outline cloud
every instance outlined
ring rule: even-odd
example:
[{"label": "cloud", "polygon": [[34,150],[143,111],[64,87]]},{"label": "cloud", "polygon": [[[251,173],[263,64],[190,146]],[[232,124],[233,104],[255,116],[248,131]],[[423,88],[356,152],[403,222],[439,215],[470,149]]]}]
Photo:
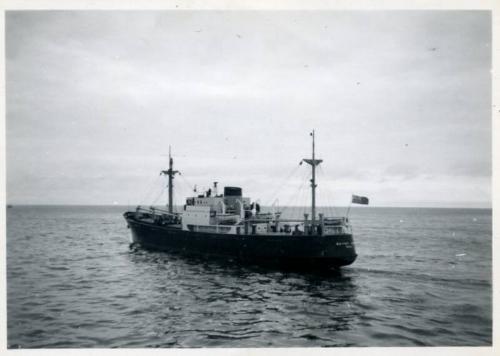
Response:
[{"label": "cloud", "polygon": [[484,183],[485,192],[491,190],[491,87],[491,13],[479,11],[339,12],[287,12],[159,11],[155,12],[9,11],[6,16],[7,132],[8,197],[15,202],[93,202],[122,201],[132,187],[136,190],[165,164],[169,145],[173,146],[177,165],[197,182],[218,179],[251,186],[247,192],[269,194],[271,184],[310,154],[309,130],[317,129],[317,154],[324,159],[325,182],[334,189],[339,183],[347,189],[362,189],[402,197],[401,192],[386,187],[411,180],[423,199],[434,189],[428,177],[448,179],[456,197]]}]

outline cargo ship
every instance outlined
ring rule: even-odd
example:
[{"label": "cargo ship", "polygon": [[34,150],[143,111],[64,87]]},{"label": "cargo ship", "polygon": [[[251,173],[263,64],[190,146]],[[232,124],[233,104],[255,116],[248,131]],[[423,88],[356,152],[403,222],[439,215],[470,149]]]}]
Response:
[{"label": "cargo ship", "polygon": [[315,158],[315,135],[312,131],[312,157],[300,161],[311,166],[311,202],[310,213],[305,213],[302,219],[285,219],[279,211],[262,212],[259,204],[244,196],[241,187],[225,186],[219,194],[217,181],[203,194],[185,198],[185,203],[180,212],[175,212],[173,204],[173,181],[178,171],[174,170],[173,159],[169,151],[169,169],[160,172],[168,177],[168,204],[165,209],[139,206],[135,209],[124,213],[124,217],[131,231],[132,243],[150,249],[192,255],[220,258],[236,263],[325,269],[336,268],[352,264],[357,256],[353,240],[352,228],[347,216],[333,217],[316,212],[316,168],[323,160]]}]

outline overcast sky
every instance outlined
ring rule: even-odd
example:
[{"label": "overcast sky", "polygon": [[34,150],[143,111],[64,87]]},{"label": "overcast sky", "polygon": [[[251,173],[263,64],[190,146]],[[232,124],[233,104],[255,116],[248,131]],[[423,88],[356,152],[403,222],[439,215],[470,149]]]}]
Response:
[{"label": "overcast sky", "polygon": [[329,11],[168,11],[146,12],[23,11],[6,13],[7,157],[7,197],[10,204],[134,204],[166,201],[166,195],[158,196],[166,181],[157,174],[167,167],[168,148],[171,144],[176,166],[184,175],[176,179],[176,202],[180,203],[193,184],[206,188],[215,179],[222,185],[242,186],[245,194],[268,204],[278,193],[281,205],[308,202],[307,168],[297,163],[311,154],[310,130],[316,129],[317,155],[324,160],[319,176],[319,204],[348,205],[351,193],[368,196],[374,206],[443,206],[490,207],[491,194],[491,16],[487,11],[361,11],[357,12]]}]

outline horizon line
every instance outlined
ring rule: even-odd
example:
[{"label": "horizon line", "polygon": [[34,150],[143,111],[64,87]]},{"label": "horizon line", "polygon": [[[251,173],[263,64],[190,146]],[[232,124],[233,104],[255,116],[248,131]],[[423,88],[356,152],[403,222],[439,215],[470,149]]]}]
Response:
[{"label": "horizon line", "polygon": [[[361,205],[357,204],[349,205],[323,206],[317,206],[317,208],[383,208],[415,208],[438,209],[493,209],[492,202],[486,206],[452,206],[448,205],[444,206],[425,206],[403,205]],[[5,203],[5,207],[20,207],[24,206],[29,207],[43,206],[76,207],[135,207],[139,206],[148,207],[152,206],[157,207],[167,206],[163,204],[78,204],[70,203],[72,204],[50,203],[22,203],[18,204],[14,203]],[[309,206],[297,205],[285,205],[281,207],[292,208],[304,208]],[[181,207],[184,205],[173,205],[176,207]],[[261,207],[272,207],[264,205]]]}]

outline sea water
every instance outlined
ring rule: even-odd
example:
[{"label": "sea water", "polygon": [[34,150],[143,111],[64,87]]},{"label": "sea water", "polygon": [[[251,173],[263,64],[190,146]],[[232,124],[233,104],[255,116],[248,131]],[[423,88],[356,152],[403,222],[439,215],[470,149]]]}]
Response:
[{"label": "sea water", "polygon": [[167,253],[146,251],[130,244],[130,233],[122,216],[125,207],[17,206],[7,210],[7,327],[9,348],[208,347],[298,347],[343,346],[484,346],[492,344],[492,211],[487,209],[353,208],[350,213],[358,259],[340,271],[302,272],[273,270],[227,262],[188,258]]}]

